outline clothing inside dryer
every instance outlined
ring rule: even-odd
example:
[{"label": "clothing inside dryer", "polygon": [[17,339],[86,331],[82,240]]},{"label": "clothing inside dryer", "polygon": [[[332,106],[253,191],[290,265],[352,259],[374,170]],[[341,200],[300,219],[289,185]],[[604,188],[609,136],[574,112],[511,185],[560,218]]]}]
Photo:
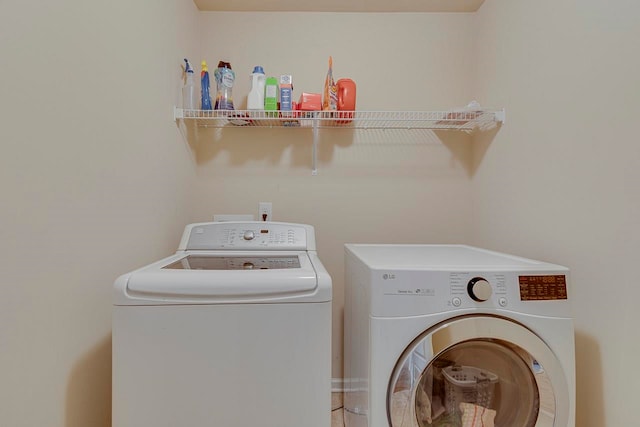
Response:
[{"label": "clothing inside dryer", "polygon": [[533,427],[541,410],[552,419],[555,412],[555,401],[549,380],[541,366],[523,349],[511,343],[494,339],[474,339],[451,346],[430,361],[432,342],[427,339],[415,347],[405,360],[391,393],[389,408],[392,427],[479,427]]}]

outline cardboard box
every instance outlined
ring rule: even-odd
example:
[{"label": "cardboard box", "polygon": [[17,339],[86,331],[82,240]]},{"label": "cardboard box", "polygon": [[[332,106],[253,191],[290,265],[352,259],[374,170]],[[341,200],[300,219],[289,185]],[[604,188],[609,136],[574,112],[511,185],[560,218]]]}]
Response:
[{"label": "cardboard box", "polygon": [[322,106],[321,94],[317,93],[309,93],[303,92],[300,96],[298,103],[298,110],[305,111],[320,111]]}]

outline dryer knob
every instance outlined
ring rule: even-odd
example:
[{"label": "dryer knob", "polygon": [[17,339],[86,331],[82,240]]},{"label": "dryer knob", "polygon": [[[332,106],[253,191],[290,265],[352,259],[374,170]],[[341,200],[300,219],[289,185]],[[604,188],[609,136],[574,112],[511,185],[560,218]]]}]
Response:
[{"label": "dryer knob", "polygon": [[492,293],[492,288],[490,283],[485,279],[480,277],[476,277],[469,281],[467,289],[470,297],[474,300],[480,302],[487,301],[491,297]]},{"label": "dryer knob", "polygon": [[255,235],[253,231],[249,230],[247,232],[246,230],[243,236],[244,240],[250,240],[254,239]]}]

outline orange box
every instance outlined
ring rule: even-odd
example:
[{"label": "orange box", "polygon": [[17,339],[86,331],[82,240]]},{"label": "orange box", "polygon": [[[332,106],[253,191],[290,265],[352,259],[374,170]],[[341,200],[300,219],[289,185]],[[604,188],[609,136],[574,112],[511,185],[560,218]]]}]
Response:
[{"label": "orange box", "polygon": [[300,96],[298,104],[298,110],[305,111],[320,111],[322,106],[321,94],[317,93],[309,93],[303,92]]}]

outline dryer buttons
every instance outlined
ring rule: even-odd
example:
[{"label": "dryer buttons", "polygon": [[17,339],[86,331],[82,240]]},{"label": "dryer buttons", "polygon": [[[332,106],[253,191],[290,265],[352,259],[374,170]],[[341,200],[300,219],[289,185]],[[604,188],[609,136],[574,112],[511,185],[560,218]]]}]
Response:
[{"label": "dryer buttons", "polygon": [[457,297],[454,297],[451,302],[454,307],[460,307],[462,303],[462,302],[461,298]]},{"label": "dryer buttons", "polygon": [[475,277],[469,281],[467,287],[467,291],[469,295],[474,301],[481,302],[487,301],[491,297],[492,293],[492,288],[490,283],[485,279],[481,277]]}]

